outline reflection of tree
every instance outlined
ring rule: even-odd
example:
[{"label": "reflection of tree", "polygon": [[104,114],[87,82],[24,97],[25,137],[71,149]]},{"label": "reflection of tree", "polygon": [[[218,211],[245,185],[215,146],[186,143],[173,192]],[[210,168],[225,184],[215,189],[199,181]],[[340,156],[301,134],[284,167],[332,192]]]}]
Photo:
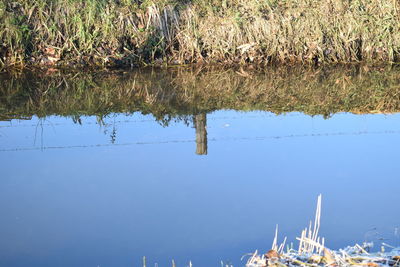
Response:
[{"label": "reflection of tree", "polygon": [[197,145],[196,150],[196,154],[201,155],[207,155],[207,140],[206,119],[206,115],[204,112],[203,114],[199,114],[194,116],[194,124],[196,131],[196,143]]},{"label": "reflection of tree", "polygon": [[115,143],[116,139],[116,129],[114,124],[112,132],[110,135],[112,145],[113,144]]}]

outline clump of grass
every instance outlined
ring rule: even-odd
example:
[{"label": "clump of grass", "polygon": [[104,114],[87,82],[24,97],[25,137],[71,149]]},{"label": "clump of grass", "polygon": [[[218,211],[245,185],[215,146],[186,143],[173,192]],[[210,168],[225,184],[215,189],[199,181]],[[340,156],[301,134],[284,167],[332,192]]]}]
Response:
[{"label": "clump of grass", "polygon": [[325,247],[324,240],[320,238],[318,234],[320,225],[321,207],[322,196],[318,195],[317,206],[314,224],[310,221],[309,227],[302,231],[299,241],[299,245],[298,250],[289,247],[285,253],[283,249],[284,243],[278,248],[277,243],[277,229],[271,250],[264,254],[252,253],[246,264],[246,267],[263,267],[272,266],[276,267],[309,266],[313,267],[324,266],[344,266],[348,267],[357,266],[373,266],[377,267],[384,266],[399,266],[400,254],[400,248],[396,248],[383,243],[383,244],[394,249],[388,253],[383,252],[373,253],[366,252],[369,248],[369,244],[366,243],[361,246],[357,244],[351,247],[347,247],[338,251],[331,250]]},{"label": "clump of grass", "polygon": [[369,0],[332,0],[328,1],[312,0],[270,0],[266,1],[252,0],[234,0],[230,1],[202,0],[185,1],[171,0],[155,1],[121,0],[117,1],[101,0],[78,1],[72,0],[54,0],[14,1],[0,0],[0,65],[5,66],[32,64],[62,64],[81,63],[97,65],[131,65],[155,63],[169,63],[218,62],[240,64],[252,63],[263,64],[274,62],[285,63],[308,63],[369,61],[380,62],[399,62],[400,40],[400,28],[398,1],[388,0],[379,1]]},{"label": "clump of grass", "polygon": [[[141,4],[137,1],[118,1],[96,0],[81,1],[67,0],[38,0],[34,1],[20,1],[16,2],[2,1],[0,7],[0,38],[1,46],[0,55],[3,65],[25,64],[31,61],[44,64],[48,63],[47,58],[50,50],[53,57],[66,62],[81,62],[100,65],[112,64],[116,60],[123,60],[127,64],[133,64],[137,62],[139,57],[142,61],[154,59],[157,52],[163,51],[167,48],[165,44],[170,40],[173,33],[169,30],[168,25],[177,22],[171,21],[166,22],[159,17],[166,15],[173,18],[174,12],[172,7],[167,6],[167,2],[160,1],[158,6],[150,5],[146,2]],[[158,11],[163,8],[163,12]]]},{"label": "clump of grass", "polygon": [[[315,0],[263,1],[247,1],[241,0],[229,1],[229,5],[220,4],[212,9],[204,10],[203,6],[207,3],[215,5],[215,2],[203,0],[201,5],[192,4],[190,13],[185,19],[197,22],[187,24],[189,28],[183,28],[186,36],[191,36],[190,40],[185,40],[186,47],[196,44],[196,40],[201,40],[201,49],[198,54],[207,53],[211,59],[226,60],[237,62],[266,62],[270,61],[287,62],[346,62],[366,60],[396,61],[399,50],[399,18],[395,1],[344,1],[340,0],[324,1]],[[207,14],[202,16],[202,11]]]}]

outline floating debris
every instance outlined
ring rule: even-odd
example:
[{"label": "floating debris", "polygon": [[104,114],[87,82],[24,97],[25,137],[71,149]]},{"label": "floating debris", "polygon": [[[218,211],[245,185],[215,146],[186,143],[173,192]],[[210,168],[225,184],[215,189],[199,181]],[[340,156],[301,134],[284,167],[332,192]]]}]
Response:
[{"label": "floating debris", "polygon": [[[317,205],[314,226],[311,221],[309,227],[303,230],[299,238],[299,245],[298,250],[292,249],[288,249],[285,253],[283,250],[286,239],[278,247],[278,225],[276,228],[275,235],[271,250],[264,254],[259,254],[257,250],[247,259],[246,267],[263,267],[272,266],[276,267],[307,266],[359,266],[382,267],[380,266],[400,267],[400,249],[383,243],[381,252],[372,253],[368,252],[374,243],[365,243],[361,245],[357,244],[338,250],[332,250],[325,247],[325,239],[319,236],[322,196],[318,195]],[[385,252],[384,247],[392,248],[390,252]]]}]

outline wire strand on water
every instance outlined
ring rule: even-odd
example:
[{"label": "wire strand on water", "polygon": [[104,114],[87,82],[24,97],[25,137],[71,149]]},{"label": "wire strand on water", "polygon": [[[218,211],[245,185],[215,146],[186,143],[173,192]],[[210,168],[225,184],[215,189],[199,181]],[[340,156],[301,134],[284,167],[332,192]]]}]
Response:
[{"label": "wire strand on water", "polygon": [[[224,138],[209,138],[208,141],[210,142],[233,141],[262,141],[272,139],[287,139],[294,138],[317,137],[340,136],[348,136],[380,134],[400,134],[400,130],[392,131],[381,131],[369,132],[365,131],[353,132],[322,133],[302,134],[297,134],[277,136],[270,136],[248,137],[242,137],[232,138],[228,137]],[[188,139],[186,140],[176,140],[154,141],[147,141],[135,142],[107,144],[80,145],[58,146],[27,147],[15,148],[10,148],[0,149],[0,152],[25,151],[40,150],[62,149],[81,148],[111,147],[116,146],[148,145],[166,144],[177,143],[191,143],[197,141],[194,139]]]}]

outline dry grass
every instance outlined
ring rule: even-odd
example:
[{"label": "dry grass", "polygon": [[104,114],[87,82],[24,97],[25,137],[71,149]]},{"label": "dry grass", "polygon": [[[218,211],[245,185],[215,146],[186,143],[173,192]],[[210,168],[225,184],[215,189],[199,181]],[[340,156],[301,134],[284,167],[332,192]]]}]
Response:
[{"label": "dry grass", "polygon": [[291,63],[353,62],[358,61],[395,62],[399,60],[400,43],[399,0],[331,0],[327,1],[313,0],[270,0],[266,1],[254,0],[243,0],[221,1],[211,0],[138,2],[131,0],[110,1],[102,0],[77,1],[71,0],[41,0],[12,2],[5,0],[0,0],[0,65],[9,66],[31,63],[67,65],[73,63],[80,64],[111,65],[132,65],[154,63],[170,63],[217,62],[241,64],[251,63],[266,64],[272,62]]},{"label": "dry grass", "polygon": [[366,251],[370,244],[366,243],[361,246],[357,244],[352,247],[347,247],[338,251],[331,250],[325,247],[324,241],[318,235],[320,225],[321,207],[322,196],[318,195],[317,206],[314,224],[313,227],[311,220],[309,227],[302,231],[299,241],[299,246],[297,250],[288,247],[286,253],[276,245],[277,236],[278,234],[276,229],[275,238],[273,242],[272,249],[265,254],[252,253],[247,262],[245,267],[283,267],[306,266],[314,267],[323,266],[344,266],[348,267],[363,266],[383,267],[394,266],[399,266],[399,260],[400,248],[391,247],[392,251],[387,253],[383,252],[370,253]]}]

